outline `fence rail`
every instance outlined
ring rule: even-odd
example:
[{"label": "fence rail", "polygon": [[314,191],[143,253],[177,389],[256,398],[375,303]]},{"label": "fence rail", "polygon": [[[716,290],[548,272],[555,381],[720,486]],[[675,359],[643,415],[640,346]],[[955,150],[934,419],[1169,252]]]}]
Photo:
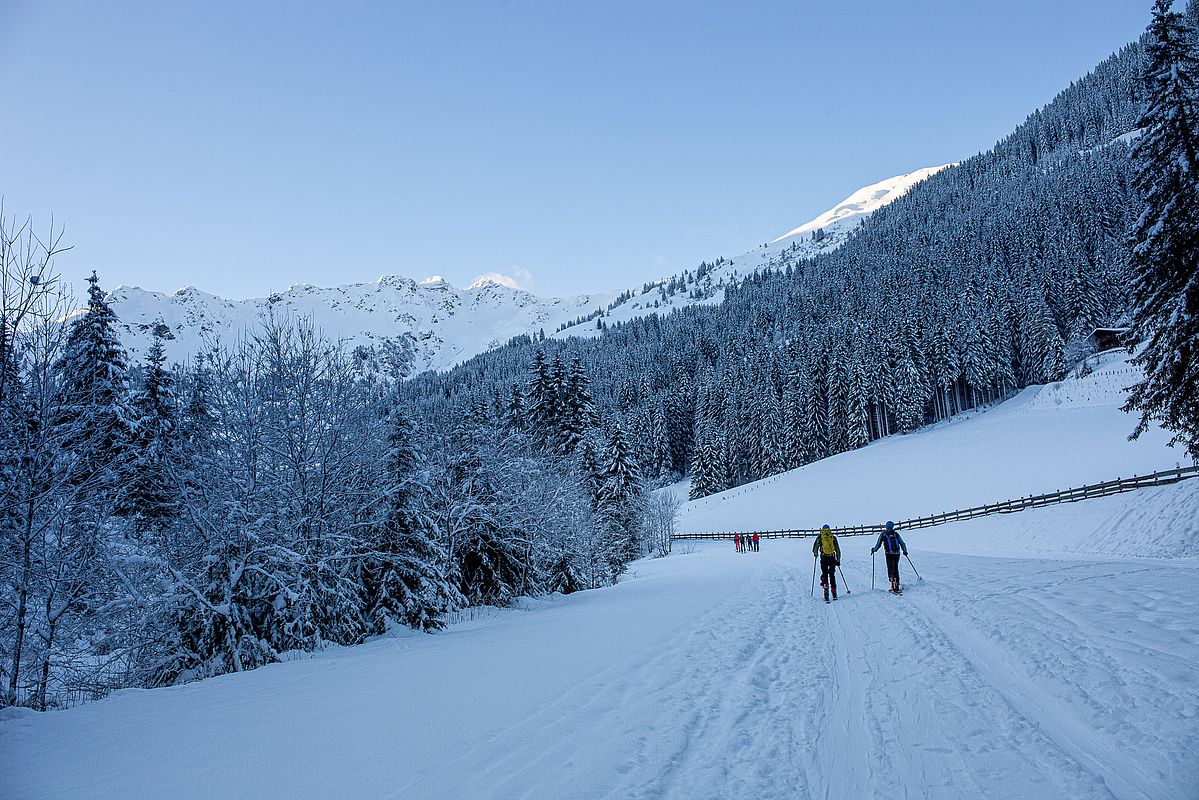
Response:
[{"label": "fence rail", "polygon": [[[895,522],[895,527],[900,530],[912,530],[999,513],[1013,513],[1027,509],[1102,497],[1148,487],[1168,485],[1199,476],[1199,465],[1153,473],[1149,475],[1124,478],[1043,494],[1013,499],[991,504]],[[821,529],[791,529],[787,530],[708,532],[679,533],[672,536],[672,540],[727,539],[739,533],[758,534],[760,538],[798,538],[817,535]],[[885,530],[882,524],[832,528],[838,536],[875,535]]]}]

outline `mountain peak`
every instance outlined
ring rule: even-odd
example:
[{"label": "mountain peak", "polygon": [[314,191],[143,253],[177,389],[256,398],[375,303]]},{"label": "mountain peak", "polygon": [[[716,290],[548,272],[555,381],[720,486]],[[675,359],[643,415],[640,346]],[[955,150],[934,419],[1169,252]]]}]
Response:
[{"label": "mountain peak", "polygon": [[913,186],[931,176],[956,164],[952,163],[917,170],[889,178],[861,188],[833,207],[815,218],[771,241],[772,245],[797,236],[851,220],[859,220],[907,193]]},{"label": "mountain peak", "polygon": [[519,290],[520,288],[512,277],[494,272],[490,272],[479,276],[466,288],[470,290],[480,289],[491,286],[500,286],[515,290]]}]

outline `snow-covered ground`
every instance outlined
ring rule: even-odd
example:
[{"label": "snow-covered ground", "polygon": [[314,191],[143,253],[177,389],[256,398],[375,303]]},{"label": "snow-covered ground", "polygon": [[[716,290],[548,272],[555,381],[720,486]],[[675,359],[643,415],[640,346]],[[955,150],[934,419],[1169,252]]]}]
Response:
[{"label": "snow-covered ground", "polygon": [[[1199,794],[1199,480],[1112,497],[947,525],[907,534],[918,582],[905,561],[903,597],[871,589],[870,540],[843,538],[843,578],[852,592],[828,606],[812,597],[810,540],[766,540],[760,553],[740,555],[725,541],[684,544],[670,558],[640,561],[617,587],[527,602],[430,636],[408,635],[180,687],[124,692],[84,707],[44,714],[9,712],[0,726],[0,798],[785,798],[1132,798],[1184,800]],[[809,466],[748,491],[687,505],[688,521],[708,529],[732,520],[757,528],[829,517],[836,523],[876,519],[896,506],[916,513],[1166,466],[1179,459],[1157,433],[1134,445],[1123,440],[1132,421],[1111,406],[1128,368],[1117,356],[1088,379],[1032,390],[996,409]]]}]

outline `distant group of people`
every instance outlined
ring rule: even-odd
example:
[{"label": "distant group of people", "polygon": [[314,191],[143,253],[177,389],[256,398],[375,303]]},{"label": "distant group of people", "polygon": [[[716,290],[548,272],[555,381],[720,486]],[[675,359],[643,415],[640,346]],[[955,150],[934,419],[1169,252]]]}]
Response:
[{"label": "distant group of people", "polygon": [[750,534],[746,534],[735,534],[734,538],[736,551],[740,553],[747,552],[759,552],[759,535],[756,533]]}]

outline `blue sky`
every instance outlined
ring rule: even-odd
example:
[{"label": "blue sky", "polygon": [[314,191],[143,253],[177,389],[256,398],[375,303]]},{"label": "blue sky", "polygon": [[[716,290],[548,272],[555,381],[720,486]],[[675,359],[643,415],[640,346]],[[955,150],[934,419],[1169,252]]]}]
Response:
[{"label": "blue sky", "polygon": [[487,271],[513,274],[543,295],[629,286],[722,255],[741,253],[813,217],[860,186],[916,168],[958,160],[988,147],[1069,83],[1144,29],[1151,3],[1107,0],[844,2],[469,2],[458,0],[377,3],[87,2],[0,0],[0,71],[6,103],[0,131],[0,189],[8,212],[65,222],[74,250],[58,263],[71,279],[97,268],[105,285],[130,284],[167,292],[186,284],[229,297],[257,296],[301,282],[322,285],[371,280],[382,274],[442,275],[458,286]]}]

